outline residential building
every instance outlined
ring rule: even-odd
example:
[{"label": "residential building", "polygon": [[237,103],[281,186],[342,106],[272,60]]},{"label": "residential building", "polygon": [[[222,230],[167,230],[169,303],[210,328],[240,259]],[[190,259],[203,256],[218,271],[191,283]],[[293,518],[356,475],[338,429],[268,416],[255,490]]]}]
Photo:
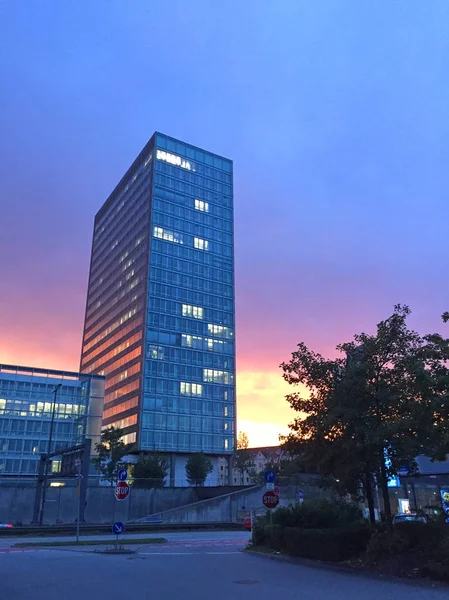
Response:
[{"label": "residential building", "polygon": [[92,447],[100,441],[101,427],[101,419],[104,397],[104,377],[100,376],[38,368],[7,365],[0,365],[0,477],[17,476],[36,476],[38,471],[40,455],[48,453],[48,448],[52,417],[54,413],[54,421],[50,453],[77,445],[82,443],[86,437],[92,439]]},{"label": "residential building", "polygon": [[[229,478],[228,471],[228,463],[223,459],[219,461],[219,473],[220,485],[225,485],[228,481],[234,485],[251,485],[254,481],[255,476],[259,475],[265,472],[269,468],[277,467],[284,460],[290,460],[290,456],[279,446],[268,447],[250,448],[248,449],[251,465],[243,472],[234,466],[232,472],[231,478]],[[238,453],[243,451],[236,451]],[[245,449],[243,452],[247,452]]]},{"label": "residential building", "polygon": [[233,206],[233,165],[230,160],[156,132],[133,163],[95,217],[81,361],[81,371],[106,375],[105,407],[102,424],[124,428],[125,442],[133,444],[135,452],[156,451],[170,454],[170,484],[185,484],[185,464],[189,454],[202,451],[214,458],[215,469],[209,480],[219,481],[215,457],[233,455],[235,433],[235,372]]}]

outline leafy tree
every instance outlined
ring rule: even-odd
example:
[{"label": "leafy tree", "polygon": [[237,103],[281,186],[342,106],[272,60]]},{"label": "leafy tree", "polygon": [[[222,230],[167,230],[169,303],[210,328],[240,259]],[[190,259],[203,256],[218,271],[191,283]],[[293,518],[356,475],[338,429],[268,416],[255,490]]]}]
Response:
[{"label": "leafy tree", "polygon": [[97,455],[92,461],[97,469],[107,481],[111,482],[111,486],[117,479],[118,471],[124,467],[123,459],[128,453],[130,449],[130,445],[125,444],[122,439],[124,434],[122,429],[111,426],[103,430],[101,434],[101,439],[100,443],[96,444],[95,448]]},{"label": "leafy tree", "polygon": [[291,432],[284,441],[287,450],[300,454],[311,470],[336,479],[342,492],[356,494],[361,492],[367,498],[371,519],[374,519],[373,486],[378,483],[382,492],[387,523],[391,523],[391,512],[388,489],[388,478],[395,476],[403,465],[407,465],[412,471],[416,466],[414,458],[420,453],[426,453],[433,457],[448,450],[449,432],[447,422],[449,375],[445,362],[449,357],[449,341],[435,334],[422,337],[407,327],[406,321],[410,311],[407,306],[397,305],[389,318],[379,323],[375,335],[359,334],[351,342],[339,345],[337,349],[343,356],[330,361],[310,350],[303,344],[299,344],[290,361],[281,365],[285,380],[292,385],[302,384],[309,392],[305,395],[298,392],[287,395],[287,399],[293,409],[300,414],[290,426]]},{"label": "leafy tree", "polygon": [[159,488],[164,487],[169,465],[169,461],[163,456],[155,453],[148,455],[141,455],[136,463],[133,467],[133,487],[138,488]]},{"label": "leafy tree", "polygon": [[236,442],[236,450],[234,454],[233,460],[234,466],[240,473],[242,482],[244,481],[244,475],[246,471],[250,475],[252,470],[254,466],[251,452],[248,447],[249,445],[249,440],[247,434],[241,431],[238,435]]},{"label": "leafy tree", "polygon": [[190,456],[190,457],[185,466],[188,484],[192,486],[203,486],[207,477],[213,470],[213,465],[210,459],[205,456],[203,452],[199,452]]}]

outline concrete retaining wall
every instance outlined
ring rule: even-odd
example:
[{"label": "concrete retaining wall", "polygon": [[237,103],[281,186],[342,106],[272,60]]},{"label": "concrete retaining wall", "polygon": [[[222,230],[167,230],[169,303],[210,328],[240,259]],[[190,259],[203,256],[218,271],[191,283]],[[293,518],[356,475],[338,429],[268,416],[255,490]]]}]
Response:
[{"label": "concrete retaining wall", "polygon": [[[255,486],[225,495],[170,510],[160,512],[156,515],[161,517],[164,523],[180,523],[235,522],[241,522],[250,510],[258,510],[263,509],[262,497],[265,491],[265,486]],[[299,486],[281,486],[279,507],[297,503]],[[310,499],[330,498],[331,494],[316,486],[301,486],[305,498]]]},{"label": "concrete retaining wall", "polygon": [[[89,487],[87,493],[87,502],[85,514],[86,523],[108,523],[118,520],[127,521],[141,518],[160,511],[177,507],[194,502],[198,499],[194,488],[132,489],[130,495],[126,500],[116,501],[112,487]],[[24,485],[10,486],[1,485],[0,490],[0,522],[31,524],[35,494],[34,486]],[[47,492],[47,499],[45,507],[44,520],[45,524],[68,523],[74,523],[77,517],[78,499],[76,487],[71,486],[55,488],[49,488]]]}]

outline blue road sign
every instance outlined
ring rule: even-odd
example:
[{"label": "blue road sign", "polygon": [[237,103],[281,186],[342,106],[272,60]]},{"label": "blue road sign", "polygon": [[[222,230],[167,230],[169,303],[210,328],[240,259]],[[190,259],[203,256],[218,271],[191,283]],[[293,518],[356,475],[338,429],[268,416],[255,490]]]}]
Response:
[{"label": "blue road sign", "polygon": [[266,472],[265,473],[265,479],[266,483],[274,483],[276,478],[276,476],[274,472],[272,471],[268,471]]},{"label": "blue road sign", "polygon": [[118,481],[126,481],[128,474],[127,469],[120,469],[118,472]]},{"label": "blue road sign", "polygon": [[298,494],[298,500],[300,504],[302,504],[304,500],[304,493],[302,489],[299,489]]},{"label": "blue road sign", "polygon": [[112,530],[113,534],[118,535],[123,533],[124,529],[124,524],[121,522],[117,522],[113,524]]}]

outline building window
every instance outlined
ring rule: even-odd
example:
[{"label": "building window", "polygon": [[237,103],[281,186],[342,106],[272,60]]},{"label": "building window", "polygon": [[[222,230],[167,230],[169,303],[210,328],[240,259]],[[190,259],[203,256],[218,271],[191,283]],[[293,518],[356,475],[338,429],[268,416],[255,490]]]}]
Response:
[{"label": "building window", "polygon": [[209,205],[208,203],[201,200],[195,199],[195,209],[201,211],[205,212],[209,212]]},{"label": "building window", "polygon": [[191,317],[199,319],[203,319],[203,308],[185,304],[183,304],[182,307],[182,315],[187,317]]},{"label": "building window", "polygon": [[184,382],[180,382],[180,395],[202,396],[202,385],[200,384]]},{"label": "building window", "polygon": [[147,358],[162,360],[164,360],[164,347],[151,344],[148,347]]},{"label": "building window", "polygon": [[176,243],[183,244],[183,237],[181,233],[171,231],[155,226],[154,229],[154,237],[168,241]]},{"label": "building window", "polygon": [[194,246],[197,250],[198,249],[207,251],[209,248],[209,244],[208,240],[204,240],[204,239],[196,237],[194,237]]},{"label": "building window", "polygon": [[203,381],[207,382],[225,384],[233,383],[233,378],[232,374],[226,371],[207,369],[203,369]]},{"label": "building window", "polygon": [[208,325],[208,332],[213,335],[219,336],[220,337],[231,338],[233,334],[232,330],[228,327],[219,325],[209,324]]}]

